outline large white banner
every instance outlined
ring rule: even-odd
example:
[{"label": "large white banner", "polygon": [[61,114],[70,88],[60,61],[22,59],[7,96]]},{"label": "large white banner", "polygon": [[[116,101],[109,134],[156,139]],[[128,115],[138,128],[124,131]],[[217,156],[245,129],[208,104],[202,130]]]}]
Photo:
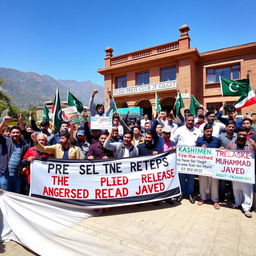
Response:
[{"label": "large white banner", "polygon": [[229,150],[213,148],[192,147],[182,146],[177,146],[177,168],[178,172],[182,173],[199,175],[204,176],[208,176],[220,179],[235,181],[239,181],[247,183],[255,183],[255,156],[254,152],[250,151],[240,150]]},{"label": "large white banner", "polygon": [[62,160],[41,161],[36,160],[32,163],[31,174],[32,179],[31,184],[30,195],[54,199],[95,208],[101,208],[161,200],[179,195],[180,193],[180,187],[176,169],[176,154],[172,154],[168,152],[153,156],[139,157],[100,161]]},{"label": "large white banner", "polygon": [[[75,205],[38,198],[25,196],[16,193],[6,192],[0,193],[0,242],[13,240],[30,249],[39,255],[50,256],[60,256],[105,255],[109,255],[115,251],[120,256],[124,250],[131,256],[134,249],[139,247],[127,248],[123,242],[122,238],[115,237],[115,243],[111,240],[104,239],[100,236],[95,236],[96,230],[89,227],[86,223],[86,219],[100,214],[101,210],[86,209],[82,206]],[[14,249],[6,255],[21,255],[17,250],[15,254]]]}]

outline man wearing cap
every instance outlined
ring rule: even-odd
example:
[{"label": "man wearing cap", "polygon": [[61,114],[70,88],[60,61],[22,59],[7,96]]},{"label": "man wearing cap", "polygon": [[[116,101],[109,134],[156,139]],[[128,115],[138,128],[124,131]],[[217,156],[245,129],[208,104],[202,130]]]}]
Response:
[{"label": "man wearing cap", "polygon": [[170,140],[171,132],[172,129],[171,128],[169,125],[167,125],[163,127],[162,132],[162,137],[164,141],[163,149],[163,153],[164,152],[171,150],[175,150],[176,149],[175,144],[174,142]]},{"label": "man wearing cap", "polygon": [[71,138],[71,143],[76,146],[79,147],[81,156],[81,159],[85,159],[85,157],[89,149],[90,145],[87,141],[87,137],[86,137],[84,129],[79,128],[77,131],[76,136]]},{"label": "man wearing cap", "polygon": [[70,136],[69,132],[60,132],[60,144],[57,144],[49,146],[45,146],[41,144],[41,143],[37,141],[37,137],[35,133],[34,133],[30,136],[34,143],[36,148],[41,152],[52,154],[53,154],[55,158],[60,159],[81,159],[80,152],[79,148],[70,144]]}]

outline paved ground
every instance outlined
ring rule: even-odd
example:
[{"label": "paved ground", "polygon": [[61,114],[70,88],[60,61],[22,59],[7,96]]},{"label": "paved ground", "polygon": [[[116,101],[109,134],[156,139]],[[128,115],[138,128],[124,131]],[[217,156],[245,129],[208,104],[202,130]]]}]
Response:
[{"label": "paved ground", "polygon": [[[107,255],[141,255],[145,256],[150,255],[168,256],[175,255],[219,255],[229,256],[244,255],[256,255],[256,214],[253,213],[253,219],[248,219],[242,214],[240,210],[234,210],[227,207],[223,207],[219,210],[215,210],[211,204],[199,206],[190,204],[188,200],[183,200],[181,205],[177,204],[171,205],[162,203],[159,205],[147,204],[139,206],[122,207],[109,209],[102,216],[90,218],[79,224],[79,229],[94,235],[105,240],[113,239],[113,243],[121,243],[125,249],[122,253],[113,251]],[[13,241],[5,244],[0,244],[0,252],[4,255],[13,256],[34,255]]]}]

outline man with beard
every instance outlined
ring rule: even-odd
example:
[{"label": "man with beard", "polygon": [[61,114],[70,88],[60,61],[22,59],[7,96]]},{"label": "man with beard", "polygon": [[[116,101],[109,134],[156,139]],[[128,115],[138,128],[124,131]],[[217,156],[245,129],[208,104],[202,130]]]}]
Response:
[{"label": "man with beard", "polygon": [[146,132],[150,131],[151,130],[151,126],[152,126],[150,122],[145,122],[144,126],[144,130],[143,128],[141,132],[143,136],[147,133]]},{"label": "man with beard", "polygon": [[28,145],[22,140],[21,135],[21,129],[17,126],[13,126],[10,131],[10,138],[2,136],[2,131],[4,126],[8,124],[11,120],[10,116],[5,117],[0,125],[0,156],[1,188],[5,189],[12,192],[18,193],[22,193],[22,178],[19,172],[20,168],[21,161],[25,153],[28,149]]},{"label": "man with beard", "polygon": [[155,155],[161,152],[159,152],[155,150],[155,144],[153,142],[153,135],[151,131],[147,131],[144,137],[144,143],[140,144],[137,146],[139,154],[139,156]]},{"label": "man with beard", "polygon": [[[250,218],[252,217],[252,213],[250,211],[252,206],[253,200],[253,184],[245,183],[237,181],[232,181],[233,191],[233,192],[235,199],[235,203],[232,208],[237,208],[240,206],[242,206],[243,211],[246,217]],[[248,150],[256,152],[256,144],[252,139],[248,140],[246,138],[248,130],[246,127],[242,127],[237,129],[237,139],[234,143],[232,140],[228,146],[228,149],[235,150]]]},{"label": "man with beard", "polygon": [[207,123],[211,125],[212,125],[213,131],[212,136],[217,137],[218,137],[222,130],[223,131],[224,131],[226,127],[225,126],[223,123],[218,123],[214,122],[215,117],[215,113],[212,111],[208,111],[205,116],[207,122],[200,125],[199,129],[202,135],[203,135],[204,131],[204,127],[206,124]]},{"label": "man with beard", "polygon": [[252,128],[252,124],[253,124],[251,119],[249,118],[244,118],[242,122],[242,126],[247,127],[248,130],[246,139],[249,140],[255,133],[255,132]]},{"label": "man with beard", "polygon": [[224,124],[226,124],[228,120],[232,120],[236,123],[235,128],[237,129],[242,126],[242,119],[237,118],[236,116],[237,112],[235,107],[232,105],[227,105],[226,104],[225,109],[227,112],[228,118],[226,118],[222,117],[222,112],[224,111],[220,110],[217,113],[217,119],[221,121]]},{"label": "man with beard", "polygon": [[41,143],[37,141],[37,137],[35,133],[32,134],[31,137],[37,149],[41,152],[47,153],[49,154],[53,154],[55,158],[60,159],[66,159],[64,160],[71,159],[81,159],[80,152],[79,148],[75,146],[71,145],[70,140],[70,136],[69,132],[61,132],[60,135],[60,144],[57,144],[49,146],[45,146],[41,144]]},{"label": "man with beard", "polygon": [[[201,200],[198,203],[201,207],[207,199],[208,193],[214,205],[215,210],[220,208],[219,201],[219,197],[218,193],[219,187],[219,180],[214,178],[205,176],[200,176],[199,174],[199,188]],[[212,125],[208,124],[207,123],[204,127],[204,134],[203,136],[198,138],[196,142],[196,146],[206,148],[219,148],[220,146],[220,140],[216,137],[212,136],[213,130],[213,129]]]},{"label": "man with beard", "polygon": [[[236,141],[237,137],[237,135],[235,132],[235,122],[232,120],[228,120],[226,124],[226,132],[219,135],[220,145],[221,143],[221,148],[225,148],[226,149],[231,141]],[[232,202],[234,198],[233,199],[232,183],[231,181],[221,180],[219,180],[219,200],[223,202],[227,194],[228,196],[229,194],[229,198]]]}]

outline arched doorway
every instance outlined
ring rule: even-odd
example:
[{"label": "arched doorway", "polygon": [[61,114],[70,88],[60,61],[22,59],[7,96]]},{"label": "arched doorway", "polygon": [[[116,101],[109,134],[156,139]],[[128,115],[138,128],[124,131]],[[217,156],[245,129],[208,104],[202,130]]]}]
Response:
[{"label": "arched doorway", "polygon": [[148,114],[150,120],[151,118],[152,120],[152,106],[149,100],[143,100],[137,103],[138,108],[139,106],[142,110],[142,113],[143,115]]},{"label": "arched doorway", "polygon": [[126,102],[120,102],[116,103],[117,108],[128,108],[128,106]]},{"label": "arched doorway", "polygon": [[171,110],[173,110],[175,102],[175,98],[169,97],[163,99],[162,100],[161,98],[160,103],[162,110],[166,110],[168,114],[169,113],[170,113]]}]

